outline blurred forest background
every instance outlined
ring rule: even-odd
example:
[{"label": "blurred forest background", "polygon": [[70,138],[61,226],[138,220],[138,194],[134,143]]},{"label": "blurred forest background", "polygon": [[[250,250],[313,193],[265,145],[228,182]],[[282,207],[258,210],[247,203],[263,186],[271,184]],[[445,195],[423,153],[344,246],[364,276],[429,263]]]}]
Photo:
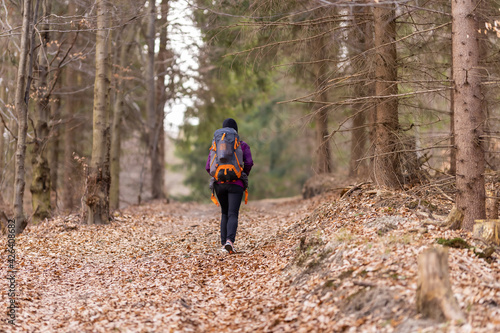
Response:
[{"label": "blurred forest background", "polygon": [[[370,180],[378,185],[403,189],[429,183],[442,188],[459,203],[476,198],[483,204],[473,212],[476,219],[484,216],[485,176],[497,177],[498,162],[499,41],[499,1],[470,1],[469,7],[442,0],[366,0],[216,1],[196,0],[118,1],[92,0],[0,0],[0,168],[1,206],[6,215],[14,214],[21,231],[27,215],[34,222],[60,212],[94,212],[88,223],[105,221],[108,210],[152,199],[208,200],[208,176],[204,168],[214,130],[220,127],[224,118],[233,117],[238,123],[240,135],[251,147],[255,163],[250,179],[250,199],[299,195],[308,178],[356,183]],[[180,126],[169,126],[165,116],[185,110]]]}]

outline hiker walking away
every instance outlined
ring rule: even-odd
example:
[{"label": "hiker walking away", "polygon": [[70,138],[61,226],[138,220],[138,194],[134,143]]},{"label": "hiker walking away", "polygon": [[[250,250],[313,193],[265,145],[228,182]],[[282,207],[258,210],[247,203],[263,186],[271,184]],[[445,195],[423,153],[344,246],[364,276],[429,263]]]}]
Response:
[{"label": "hiker walking away", "polygon": [[[222,128],[215,131],[214,137],[205,168],[212,177],[210,185],[212,191],[212,200],[217,204],[217,199],[221,209],[221,218],[220,229],[221,243],[223,247],[228,253],[232,254],[236,253],[234,245],[238,224],[238,219],[239,211],[244,193],[246,198],[248,183],[248,176],[253,166],[253,162],[250,148],[248,144],[239,140],[238,129],[236,121],[232,118],[228,118],[223,121]],[[214,191],[218,199],[213,195]]]}]

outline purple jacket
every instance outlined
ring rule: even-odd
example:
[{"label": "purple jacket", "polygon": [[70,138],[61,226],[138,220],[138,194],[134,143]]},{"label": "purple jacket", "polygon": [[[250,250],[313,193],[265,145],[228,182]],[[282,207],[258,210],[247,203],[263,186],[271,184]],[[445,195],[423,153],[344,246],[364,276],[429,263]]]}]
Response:
[{"label": "purple jacket", "polygon": [[[243,154],[243,161],[244,165],[243,170],[248,176],[254,164],[252,158],[251,151],[249,146],[246,142],[242,141],[240,141]],[[209,153],[206,164],[205,168],[208,173],[210,173],[210,153]],[[244,187],[243,181],[239,179],[231,183],[237,184],[237,185]]]}]

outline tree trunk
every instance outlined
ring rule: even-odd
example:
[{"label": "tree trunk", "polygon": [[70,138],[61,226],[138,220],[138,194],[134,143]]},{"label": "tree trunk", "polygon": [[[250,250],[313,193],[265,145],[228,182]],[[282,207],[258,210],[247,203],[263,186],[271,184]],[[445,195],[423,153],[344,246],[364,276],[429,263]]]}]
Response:
[{"label": "tree trunk", "polygon": [[[455,117],[455,109],[454,104],[455,100],[454,93],[454,89],[451,89],[450,92],[450,147],[451,145],[450,154],[450,166],[449,175],[456,176],[456,150],[455,129],[455,125],[454,121]],[[451,67],[451,77],[453,78],[454,74],[453,65]],[[453,46],[451,49],[451,56],[453,60]]]},{"label": "tree trunk", "polygon": [[93,135],[92,156],[86,183],[86,195],[84,201],[86,205],[86,216],[87,224],[107,224],[109,220],[109,191],[110,181],[109,158],[109,144],[108,103],[110,82],[108,75],[109,57],[108,59],[109,45],[108,40],[110,34],[108,28],[107,8],[105,0],[100,0],[96,1],[97,13],[96,54],[96,67],[94,93],[93,124]]},{"label": "tree trunk", "polygon": [[374,180],[377,184],[393,188],[400,188],[402,183],[402,178],[397,151],[397,145],[399,124],[398,115],[398,101],[397,97],[390,97],[398,93],[397,80],[397,58],[395,41],[396,35],[396,26],[394,4],[388,4],[383,7],[374,7],[375,35],[375,45],[376,51],[375,74],[376,78],[375,91],[376,96],[380,98],[376,107],[376,126],[375,135],[373,168]]},{"label": "tree trunk", "polygon": [[482,145],[481,138],[483,134],[484,114],[481,103],[481,94],[479,66],[479,50],[475,10],[478,4],[478,0],[467,1],[463,0],[452,0],[452,45],[454,92],[454,117],[456,148],[456,185],[457,189],[456,204],[464,213],[463,229],[472,231],[475,219],[485,219],[485,182],[484,178],[485,166],[485,155]]},{"label": "tree trunk", "polygon": [[26,152],[27,122],[27,116],[29,96],[26,92],[30,88],[25,86],[27,85],[27,68],[29,48],[29,42],[31,18],[32,7],[31,0],[23,0],[23,19],[21,37],[20,54],[16,86],[15,99],[14,100],[18,123],[16,158],[14,196],[14,205],[15,229],[16,235],[20,234],[25,228],[27,224],[24,214],[24,210],[23,206],[24,202],[25,178],[25,160]]},{"label": "tree trunk", "polygon": [[320,174],[325,173],[330,173],[332,170],[332,164],[330,144],[328,137],[328,110],[325,104],[328,100],[326,85],[326,80],[324,75],[325,71],[325,61],[327,57],[325,48],[326,46],[323,37],[319,37],[315,47],[316,60],[315,71],[315,81],[316,97],[319,102],[314,105],[314,115],[316,131],[317,149],[317,160],[316,173]]},{"label": "tree trunk", "polygon": [[40,44],[38,56],[38,77],[35,132],[35,137],[32,158],[32,180],[30,190],[32,194],[32,202],[33,212],[32,221],[35,223],[39,222],[50,216],[51,212],[50,190],[51,190],[50,170],[47,158],[48,125],[50,92],[48,90],[47,81],[49,70],[49,65],[47,55],[47,47],[49,40],[50,42],[48,16],[51,10],[51,1],[42,1],[42,16],[44,21],[40,26]]},{"label": "tree trunk", "polygon": [[[483,130],[484,137],[482,139],[482,143],[485,153],[485,162],[486,168],[491,169],[496,171],[500,170],[500,156],[497,148],[498,142],[497,135],[498,131],[497,127],[497,107],[489,101],[495,101],[498,97],[498,88],[490,88],[488,84],[483,84],[480,86],[481,92],[481,106],[485,119]],[[495,62],[490,61],[491,57],[495,57],[496,53],[492,54],[489,52],[491,43],[488,34],[484,35],[480,33],[481,28],[486,27],[490,18],[480,14],[474,18],[479,29],[477,34],[479,49],[478,68],[481,68],[481,74],[483,78],[485,73],[492,73],[497,71],[497,67]],[[478,1],[478,6],[475,10],[475,13],[491,13],[498,10],[495,3],[491,1]]]},{"label": "tree trunk", "polygon": [[[372,99],[367,104],[368,131],[369,147],[367,153],[370,157],[368,160],[368,177],[375,180],[374,166],[375,156],[376,129],[377,119],[377,101]],[[367,58],[366,63],[373,64],[377,56],[376,50],[374,46],[375,44],[374,31],[373,10],[366,7],[366,10],[372,15],[371,19],[366,25],[366,36],[364,49],[373,51],[366,54]],[[375,96],[376,87],[375,72],[373,66],[368,67],[366,88],[368,91],[366,96]],[[371,0],[364,0],[368,4]]]},{"label": "tree trunk", "polygon": [[164,122],[165,114],[164,110],[168,97],[166,91],[165,79],[166,77],[168,66],[172,61],[172,56],[167,47],[167,36],[169,5],[169,0],[162,0],[161,5],[161,19],[158,20],[159,32],[159,48],[157,64],[157,68],[158,78],[156,84],[156,93],[157,103],[155,130],[155,140],[157,144],[156,168],[152,170],[153,182],[153,197],[158,198],[165,198],[166,196],[164,189],[165,139]]},{"label": "tree trunk", "polygon": [[365,152],[366,145],[366,141],[365,118],[364,105],[356,104],[356,107],[353,108],[354,116],[353,116],[350,153],[349,174],[350,177],[358,178],[366,176],[366,161],[362,160],[363,156]]},{"label": "tree trunk", "polygon": [[[450,147],[451,145],[450,152],[450,165],[449,174],[452,176],[456,176],[456,147],[455,138],[454,107],[454,91],[450,89]],[[453,70],[452,72],[452,78],[453,76]]]},{"label": "tree trunk", "polygon": [[155,80],[155,50],[154,52],[156,29],[155,27],[157,14],[155,1],[149,1],[150,9],[148,25],[147,43],[148,45],[148,52],[146,72],[147,100],[147,106],[148,140],[149,153],[151,172],[151,182],[152,198],[156,199],[164,197],[163,188],[163,174],[163,164],[160,160],[159,146],[160,138],[160,132],[157,126],[158,119],[157,114],[157,106]]},{"label": "tree trunk", "polygon": [[[110,160],[110,173],[111,177],[110,196],[110,208],[114,210],[119,208],[120,199],[119,201],[120,191],[119,192],[120,183],[120,164],[121,142],[121,123],[123,114],[124,94],[124,89],[123,78],[120,73],[117,75],[116,90],[116,96],[114,104],[114,108],[111,135]],[[126,26],[122,32],[125,38],[120,38],[121,46],[119,50],[119,70],[125,69],[127,64],[127,54],[132,36],[134,32],[132,28]]]},{"label": "tree trunk", "polygon": [[[76,172],[74,155],[75,149],[75,136],[76,132],[74,129],[75,124],[74,119],[75,110],[77,110],[79,104],[74,95],[66,95],[65,100],[65,104],[63,113],[64,121],[63,148],[63,166],[62,199],[63,207],[66,212],[70,212],[76,207],[74,196],[76,178]],[[66,83],[66,87],[74,86],[74,82],[76,73],[68,67],[65,68],[64,78]]]},{"label": "tree trunk", "polygon": [[[63,209],[67,212],[71,212],[76,206],[74,198],[75,187],[75,183],[77,180],[74,155],[75,147],[74,115],[78,109],[79,103],[75,95],[65,95],[65,98],[63,112],[64,126],[63,141],[63,153],[62,186],[61,190],[62,194],[62,203]],[[70,88],[75,86],[75,81],[78,82],[79,74],[70,67],[70,63],[64,67],[64,87]],[[76,14],[76,4],[74,1],[70,1],[68,5],[68,15],[72,16]]]},{"label": "tree trunk", "polygon": [[59,160],[60,138],[60,126],[59,122],[61,118],[60,107],[61,109],[61,101],[58,96],[55,101],[51,103],[51,117],[54,123],[50,126],[50,142],[48,154],[48,159],[50,171],[51,196],[53,200],[51,205],[54,209],[58,207],[58,180]]},{"label": "tree trunk", "polygon": [[[357,103],[353,105],[353,111],[351,138],[349,173],[350,177],[358,178],[367,176],[367,160],[361,160],[366,151],[367,136],[367,132],[365,128],[366,119],[366,115],[370,107],[365,103]],[[353,31],[352,38],[354,45],[351,45],[350,56],[353,57],[361,53],[365,53],[369,49],[367,40],[371,40],[370,29],[371,20],[367,19],[368,6],[362,7],[353,7],[353,24],[355,27]],[[369,96],[369,89],[365,82],[360,82],[354,85],[355,98]],[[368,70],[365,61],[354,63],[355,68],[353,72],[360,72]]]},{"label": "tree trunk", "polygon": [[458,320],[465,322],[466,319],[454,297],[451,287],[448,268],[448,253],[447,248],[430,248],[421,253],[418,258],[418,269],[417,292],[416,297],[417,311],[427,317],[437,320]]}]

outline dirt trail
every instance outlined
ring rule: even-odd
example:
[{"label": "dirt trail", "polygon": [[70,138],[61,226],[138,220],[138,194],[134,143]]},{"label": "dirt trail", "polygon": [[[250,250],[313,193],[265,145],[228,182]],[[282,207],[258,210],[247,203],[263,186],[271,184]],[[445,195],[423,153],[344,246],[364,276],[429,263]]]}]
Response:
[{"label": "dirt trail", "polygon": [[[282,293],[287,284],[282,271],[288,263],[292,254],[288,247],[280,247],[275,238],[276,234],[293,220],[299,219],[307,212],[306,205],[298,200],[281,202],[263,201],[242,207],[236,245],[239,254],[231,256],[220,252],[218,222],[219,214],[217,206],[175,203],[170,205],[158,203],[123,210],[112,225],[91,227],[57,219],[48,224],[32,228],[19,238],[16,247],[19,269],[16,279],[21,307],[16,314],[18,331],[29,332],[45,331],[72,332],[149,332],[264,331],[276,325],[278,318],[290,296]],[[3,295],[7,287],[3,278],[0,287]],[[2,297],[1,307],[7,308],[6,298]],[[2,323],[0,331],[10,328]]]},{"label": "dirt trail", "polygon": [[[469,233],[449,230],[427,223],[428,218],[443,217],[450,203],[436,198],[425,198],[434,202],[429,208],[420,206],[420,200],[407,193],[381,191],[368,184],[342,199],[334,195],[307,200],[293,199],[258,201],[242,207],[236,243],[238,255],[221,253],[219,239],[219,209],[213,205],[189,203],[155,203],[127,208],[116,214],[114,223],[104,226],[80,225],[76,216],[57,218],[37,226],[31,226],[17,239],[16,250],[18,269],[16,280],[19,305],[15,330],[4,321],[0,322],[0,331],[35,332],[394,332],[401,333],[424,332],[500,332],[500,265],[497,252],[487,261],[478,257],[473,251],[483,249]],[[439,323],[419,318],[415,304],[418,253],[429,246],[436,246],[436,239],[462,237],[476,249],[449,249],[450,276],[455,297],[467,318],[467,323]],[[6,269],[2,266],[0,281],[0,309],[8,308]],[[0,259],[6,263],[6,252],[1,252]],[[0,241],[1,248],[7,247],[3,237]]]}]

